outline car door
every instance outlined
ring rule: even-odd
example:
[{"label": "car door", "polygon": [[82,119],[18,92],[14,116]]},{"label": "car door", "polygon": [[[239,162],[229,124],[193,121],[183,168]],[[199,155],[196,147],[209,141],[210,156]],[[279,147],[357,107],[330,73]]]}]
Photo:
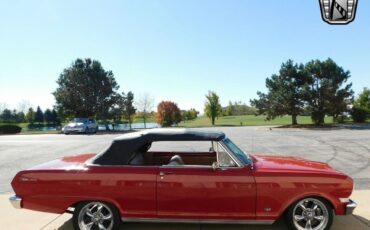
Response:
[{"label": "car door", "polygon": [[91,165],[85,173],[87,182],[80,190],[84,192],[84,196],[92,199],[100,197],[107,200],[114,200],[121,211],[121,215],[125,218],[155,218],[157,214],[156,205],[156,176],[158,173],[158,166],[99,166]]},{"label": "car door", "polygon": [[94,128],[95,125],[94,120],[90,119],[89,119],[87,123],[87,126],[89,130],[93,130],[95,127]]},{"label": "car door", "polygon": [[236,219],[247,220],[255,218],[255,212],[256,188],[254,179],[250,165],[239,167],[240,166],[230,167],[221,166],[215,169],[211,166],[181,165],[176,166],[170,165],[165,165],[160,167],[157,177],[157,211],[158,217],[163,218],[209,219]]}]

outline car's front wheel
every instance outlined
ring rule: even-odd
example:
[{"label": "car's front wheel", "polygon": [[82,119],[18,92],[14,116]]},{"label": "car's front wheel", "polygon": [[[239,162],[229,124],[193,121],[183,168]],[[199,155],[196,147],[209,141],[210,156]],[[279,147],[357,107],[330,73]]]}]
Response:
[{"label": "car's front wheel", "polygon": [[83,202],[77,205],[74,212],[73,217],[73,225],[76,230],[86,230],[90,229],[103,230],[119,230],[121,221],[119,213],[117,209],[112,205],[104,202],[93,201],[91,202]]},{"label": "car's front wheel", "polygon": [[301,200],[297,201],[297,202],[290,206],[286,213],[285,217],[288,225],[290,229],[299,230],[327,230],[331,227],[333,220],[333,210],[331,206],[328,202],[324,200],[319,198],[312,197],[310,198],[305,198]]}]

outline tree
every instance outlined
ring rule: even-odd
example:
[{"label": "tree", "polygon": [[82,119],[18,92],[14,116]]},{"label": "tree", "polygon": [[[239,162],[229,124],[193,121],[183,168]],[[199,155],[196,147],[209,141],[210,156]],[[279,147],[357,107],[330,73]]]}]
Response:
[{"label": "tree", "polygon": [[26,121],[31,124],[33,124],[35,120],[35,113],[32,107],[31,106],[28,110],[27,114],[26,115]]},{"label": "tree", "polygon": [[367,109],[363,107],[353,107],[352,112],[351,110],[351,115],[354,122],[358,122],[361,123],[366,122],[366,120],[369,115],[370,111]]},{"label": "tree", "polygon": [[143,120],[144,124],[144,128],[146,128],[146,121],[153,107],[154,103],[154,101],[152,97],[148,94],[145,94],[141,95],[136,103],[136,106],[137,110],[141,113]]},{"label": "tree", "polygon": [[163,101],[157,105],[157,121],[161,126],[166,127],[173,126],[171,125],[176,124],[180,122],[182,117],[181,116],[181,112],[176,103],[169,101]]},{"label": "tree", "polygon": [[0,116],[0,120],[5,123],[15,122],[14,121],[14,117],[11,110],[7,109],[4,109],[1,114]]},{"label": "tree", "polygon": [[304,66],[296,64],[291,60],[289,60],[282,64],[280,69],[279,74],[275,74],[266,79],[266,86],[268,90],[267,94],[257,91],[259,99],[251,100],[251,105],[257,107],[257,113],[266,115],[267,120],[275,119],[277,116],[290,115],[292,120],[292,125],[297,125],[297,116],[303,112],[304,106],[305,92],[304,87],[307,83],[307,75],[304,70]]},{"label": "tree", "polygon": [[44,119],[47,124],[55,122],[54,121],[52,111],[50,109],[46,109],[44,113]]},{"label": "tree", "polygon": [[192,120],[196,119],[198,114],[199,114],[199,112],[193,108],[189,109],[191,110],[186,110],[182,111],[182,118],[184,122],[187,120]]},{"label": "tree", "polygon": [[44,122],[44,116],[43,112],[39,106],[38,105],[34,118],[35,122],[38,122],[39,124]]},{"label": "tree", "polygon": [[52,122],[54,125],[62,123],[61,122],[61,121],[56,110],[54,109],[53,108],[51,116],[52,118]]},{"label": "tree", "polygon": [[189,120],[193,120],[196,119],[199,113],[199,111],[198,111],[194,108],[190,108],[192,109],[188,110],[188,118]]},{"label": "tree", "polygon": [[107,119],[108,112],[116,102],[119,94],[116,91],[120,88],[116,82],[112,71],[105,71],[100,62],[88,58],[84,60],[78,59],[69,67],[63,70],[57,81],[58,87],[53,93],[56,101],[56,109],[65,116],[84,117],[92,117],[94,116],[99,119]]},{"label": "tree", "polygon": [[215,118],[216,118],[221,114],[222,110],[222,108],[219,101],[219,97],[215,92],[211,91],[210,90],[206,96],[205,109],[205,113],[207,117],[211,119],[211,122],[213,126],[215,123]]},{"label": "tree", "polygon": [[358,96],[354,103],[354,105],[351,111],[352,119],[356,122],[366,122],[366,119],[369,117],[370,113],[370,89],[369,89],[365,87],[361,93]]},{"label": "tree", "polygon": [[9,106],[5,103],[0,102],[0,114]]},{"label": "tree", "polygon": [[[124,103],[125,97],[124,93],[117,95],[115,103],[110,109],[107,115],[104,116],[104,117],[113,119],[113,127],[114,129],[114,124],[117,124],[121,122],[124,110]],[[108,129],[108,124],[106,124],[106,125]]]},{"label": "tree", "polygon": [[334,117],[334,119],[339,115],[346,110],[348,102],[352,100],[353,94],[352,88],[352,83],[346,84],[346,83],[350,77],[350,72],[337,65],[331,58],[324,61],[316,60],[311,61],[305,65],[305,69],[308,74],[308,81],[309,83],[306,90],[308,107],[311,113],[311,117],[316,125],[320,125],[324,124],[325,115],[330,115]]},{"label": "tree", "polygon": [[354,103],[356,107],[365,108],[369,110],[370,110],[370,89],[365,87],[362,92],[358,95],[358,97],[355,101],[355,103]]},{"label": "tree", "polygon": [[25,121],[25,115],[22,111],[18,112],[15,110],[13,110],[13,114],[14,120],[15,122],[20,123]]},{"label": "tree", "polygon": [[123,114],[125,119],[128,120],[130,129],[131,129],[131,123],[132,125],[134,115],[136,111],[136,109],[133,104],[134,102],[134,95],[130,90],[125,97],[124,100],[124,112]]},{"label": "tree", "polygon": [[235,110],[234,106],[230,100],[229,103],[226,109],[225,114],[227,116],[231,116],[235,114]]},{"label": "tree", "polygon": [[226,116],[231,116],[248,115],[252,115],[256,114],[257,110],[253,107],[251,107],[240,101],[235,101],[233,104],[230,100],[229,103],[227,107],[223,108],[223,114]]}]

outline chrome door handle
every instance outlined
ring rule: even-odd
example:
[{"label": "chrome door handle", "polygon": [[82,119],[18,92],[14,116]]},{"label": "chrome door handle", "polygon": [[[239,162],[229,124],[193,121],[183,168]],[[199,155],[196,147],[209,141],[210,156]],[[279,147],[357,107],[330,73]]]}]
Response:
[{"label": "chrome door handle", "polygon": [[162,176],[170,174],[174,174],[172,172],[168,172],[160,171],[159,175]]}]

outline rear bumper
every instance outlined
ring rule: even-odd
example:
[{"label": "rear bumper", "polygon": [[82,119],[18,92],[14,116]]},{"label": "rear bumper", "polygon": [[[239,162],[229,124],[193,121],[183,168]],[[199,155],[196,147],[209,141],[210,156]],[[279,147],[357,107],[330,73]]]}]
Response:
[{"label": "rear bumper", "polygon": [[10,197],[9,196],[9,200],[13,207],[17,209],[21,209],[22,207],[22,198],[19,197],[15,195],[14,195]]},{"label": "rear bumper", "polygon": [[348,215],[352,214],[354,210],[357,206],[357,203],[354,201],[350,199],[346,206],[346,215]]}]

